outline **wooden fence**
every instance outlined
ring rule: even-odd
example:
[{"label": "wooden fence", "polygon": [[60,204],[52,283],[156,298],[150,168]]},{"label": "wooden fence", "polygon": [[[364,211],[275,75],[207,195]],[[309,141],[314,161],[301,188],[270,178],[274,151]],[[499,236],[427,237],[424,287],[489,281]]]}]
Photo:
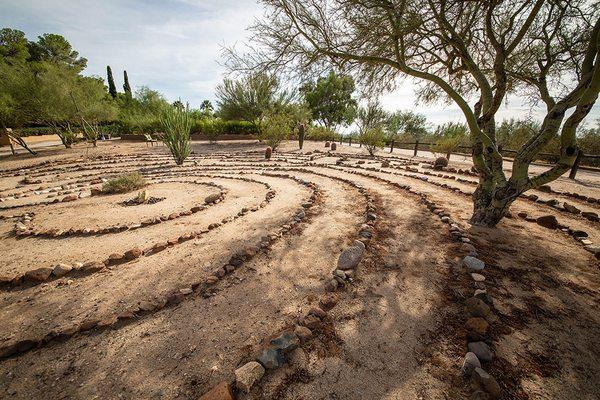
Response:
[{"label": "wooden fence", "polygon": [[[390,148],[390,153],[392,153],[395,148],[413,150],[413,156],[417,156],[419,150],[424,151],[431,151],[432,143],[420,142],[418,140],[414,142],[397,142],[393,141],[385,143],[385,146]],[[589,160],[593,162],[600,162],[600,155],[588,155],[579,150],[575,161],[570,171],[569,178],[575,179],[578,170],[583,160]],[[556,161],[559,157],[559,154],[545,153],[539,153],[538,155],[547,159]],[[472,152],[472,146],[457,146],[461,149],[466,149],[465,153],[452,152],[448,154],[470,155]],[[508,153],[511,154],[517,154],[517,150],[505,149],[500,147],[500,151],[504,154]],[[352,143],[352,138],[340,138],[340,144],[347,142],[351,147]]]}]

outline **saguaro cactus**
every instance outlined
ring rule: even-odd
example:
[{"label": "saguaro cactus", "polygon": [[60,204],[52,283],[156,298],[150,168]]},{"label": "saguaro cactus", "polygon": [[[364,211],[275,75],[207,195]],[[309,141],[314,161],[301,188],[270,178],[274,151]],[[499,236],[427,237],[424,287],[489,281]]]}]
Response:
[{"label": "saguaro cactus", "polygon": [[305,136],[305,125],[303,124],[301,124],[298,129],[299,129],[298,140],[299,144],[299,148],[302,149],[303,147],[304,140]]}]

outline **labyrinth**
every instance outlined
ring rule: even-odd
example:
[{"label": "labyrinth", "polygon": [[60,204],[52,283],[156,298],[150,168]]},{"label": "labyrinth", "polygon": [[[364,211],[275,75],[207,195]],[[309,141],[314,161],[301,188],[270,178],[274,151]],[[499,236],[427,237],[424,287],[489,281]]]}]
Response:
[{"label": "labyrinth", "polygon": [[[496,229],[468,225],[477,176],[458,160],[441,170],[434,170],[432,160],[381,151],[371,158],[362,148],[339,144],[334,152],[322,142],[307,142],[303,151],[288,141],[266,161],[263,144],[252,142],[209,144],[193,142],[193,153],[182,166],[176,166],[164,145],[151,147],[136,143],[103,144],[89,153],[83,148],[50,152],[39,157],[0,160],[0,230],[2,237],[0,267],[0,398],[21,399],[200,399],[466,399],[473,398],[538,399],[600,399],[600,262],[600,180],[570,181],[565,178],[520,197]],[[103,183],[129,172],[138,172],[148,181],[144,189],[151,202],[135,203],[136,193],[102,194]],[[478,387],[461,377],[461,371],[476,368],[480,359],[486,365]],[[476,353],[479,359],[470,360],[466,352]]]}]

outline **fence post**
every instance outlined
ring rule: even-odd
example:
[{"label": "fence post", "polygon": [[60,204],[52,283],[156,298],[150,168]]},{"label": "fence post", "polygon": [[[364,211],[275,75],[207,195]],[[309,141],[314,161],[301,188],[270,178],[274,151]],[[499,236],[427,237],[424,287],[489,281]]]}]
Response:
[{"label": "fence post", "polygon": [[395,141],[393,140],[392,139],[390,149],[390,153],[392,153],[394,149],[394,147]]},{"label": "fence post", "polygon": [[580,150],[579,149],[575,160],[570,172],[569,177],[571,179],[575,179],[577,171],[578,171],[579,165],[583,156],[583,152]]},{"label": "fence post", "polygon": [[413,157],[416,157],[417,155],[419,142],[418,138],[415,143],[414,152]]},{"label": "fence post", "polygon": [[349,140],[349,145],[351,148],[352,144],[352,137],[350,137]]}]

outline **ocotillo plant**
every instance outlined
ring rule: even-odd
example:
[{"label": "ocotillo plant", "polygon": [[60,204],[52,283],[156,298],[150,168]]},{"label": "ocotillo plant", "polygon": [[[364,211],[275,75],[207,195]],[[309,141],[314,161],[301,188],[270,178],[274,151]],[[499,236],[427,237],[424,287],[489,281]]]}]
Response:
[{"label": "ocotillo plant", "polygon": [[299,131],[298,137],[299,147],[301,150],[303,147],[303,146],[305,135],[305,126],[304,124],[300,124],[298,129]]},{"label": "ocotillo plant", "polygon": [[190,134],[192,123],[192,119],[189,111],[189,107],[182,109],[170,106],[166,108],[161,117],[161,122],[163,127],[164,133],[161,139],[169,149],[177,165],[181,165],[191,152],[190,138]]}]

